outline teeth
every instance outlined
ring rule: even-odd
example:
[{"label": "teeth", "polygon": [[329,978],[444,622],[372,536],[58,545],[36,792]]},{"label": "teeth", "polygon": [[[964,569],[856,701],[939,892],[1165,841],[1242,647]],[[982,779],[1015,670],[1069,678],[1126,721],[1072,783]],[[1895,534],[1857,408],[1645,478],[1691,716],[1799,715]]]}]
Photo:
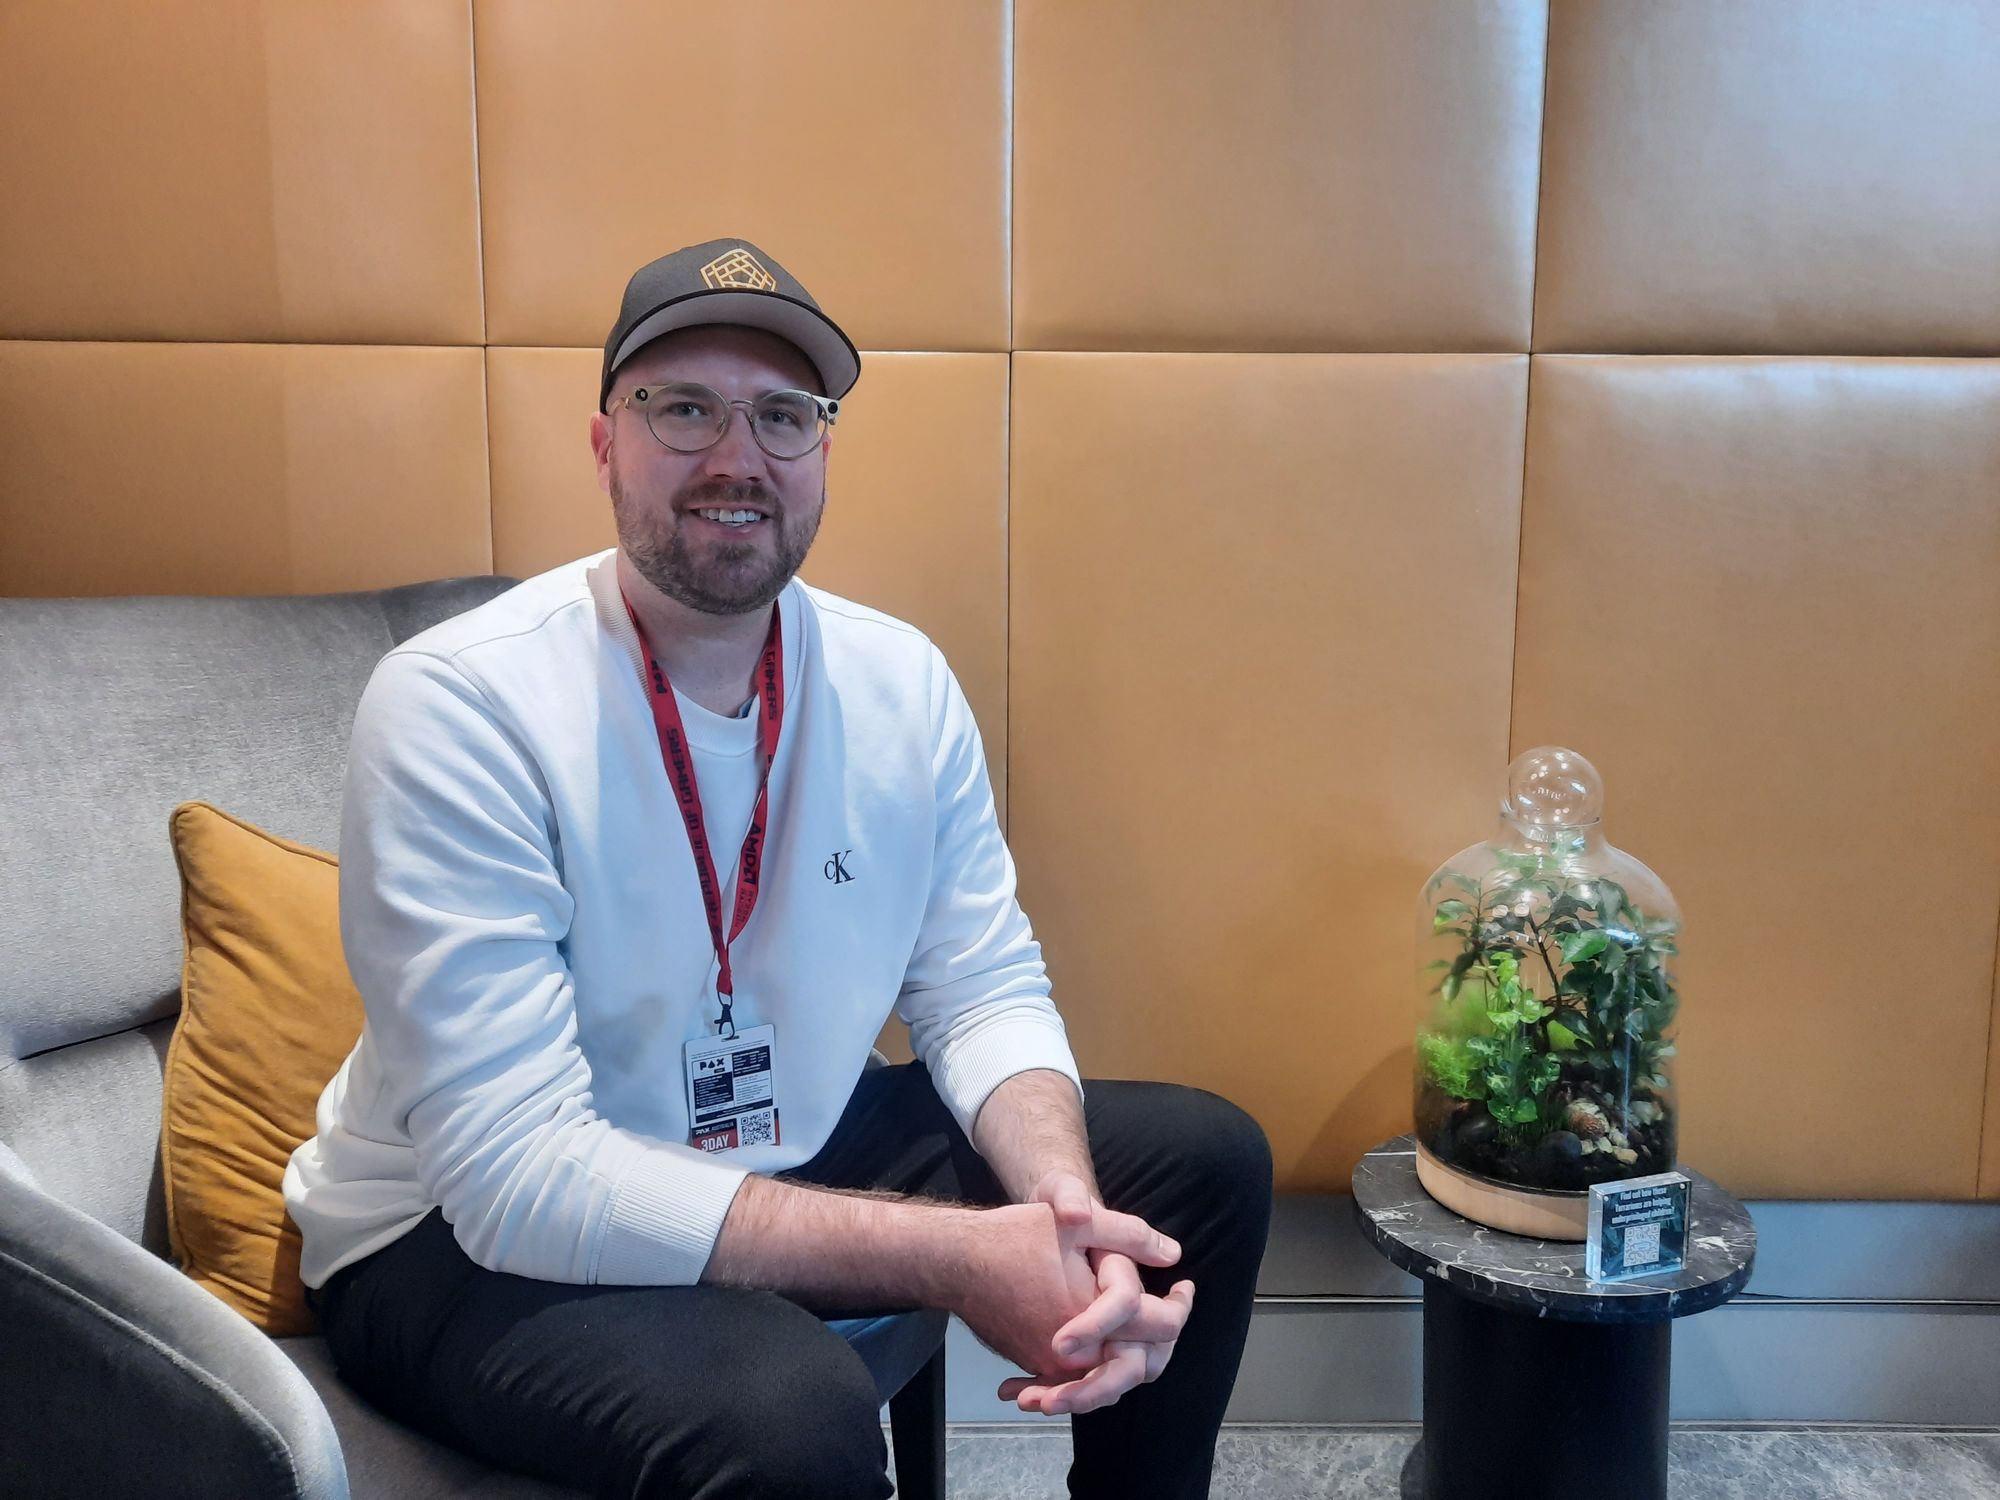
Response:
[{"label": "teeth", "polygon": [[727,511],[711,509],[704,509],[697,512],[702,517],[727,524],[746,524],[761,518],[758,512],[747,510]]}]

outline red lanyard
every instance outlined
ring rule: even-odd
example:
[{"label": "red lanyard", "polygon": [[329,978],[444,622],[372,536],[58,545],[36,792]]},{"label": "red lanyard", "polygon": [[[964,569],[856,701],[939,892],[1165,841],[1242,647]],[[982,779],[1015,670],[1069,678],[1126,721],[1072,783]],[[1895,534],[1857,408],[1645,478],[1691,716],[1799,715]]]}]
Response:
[{"label": "red lanyard", "polygon": [[778,744],[784,709],[783,664],[778,605],[773,606],[772,617],[756,679],[762,706],[760,732],[763,766],[756,803],[739,857],[733,919],[727,938],[723,932],[719,884],[708,842],[693,759],[687,743],[683,721],[666,673],[655,657],[635,611],[620,592],[646,655],[651,686],[652,708],[666,766],[691,845],[719,969],[717,988],[722,1010],[717,1026],[733,1035],[733,980],[728,947],[742,932],[756,904],[768,811],[768,783]]}]

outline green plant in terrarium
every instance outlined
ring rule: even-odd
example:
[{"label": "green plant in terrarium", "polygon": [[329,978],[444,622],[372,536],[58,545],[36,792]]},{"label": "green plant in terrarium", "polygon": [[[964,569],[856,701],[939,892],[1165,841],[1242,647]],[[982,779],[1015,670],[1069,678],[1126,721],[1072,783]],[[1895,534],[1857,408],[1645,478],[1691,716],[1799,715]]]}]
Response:
[{"label": "green plant in terrarium", "polygon": [[[1556,852],[1548,856],[1503,856],[1503,877],[1488,887],[1452,871],[1432,881],[1452,881],[1474,899],[1446,898],[1435,907],[1433,931],[1458,935],[1465,946],[1455,961],[1436,960],[1431,967],[1445,970],[1433,991],[1463,1015],[1468,994],[1478,1002],[1472,1017],[1486,1023],[1461,1035],[1425,1033],[1420,1043],[1431,1077],[1457,1099],[1485,1099],[1509,1135],[1546,1118],[1544,1103],[1564,1061],[1580,1074],[1665,1089],[1657,1064],[1675,1050],[1661,1035],[1675,1014],[1676,996],[1662,961],[1676,952],[1671,921],[1645,918],[1617,883],[1603,877],[1564,879]],[[1540,977],[1547,981],[1543,999],[1534,990]]]},{"label": "green plant in terrarium", "polygon": [[[1525,835],[1473,846],[1428,881],[1421,906],[1424,945],[1449,953],[1430,962],[1426,1009],[1417,1034],[1419,1139],[1436,1154],[1463,1167],[1527,1185],[1577,1189],[1594,1180],[1665,1170],[1674,1163],[1674,1134],[1667,1063],[1678,1000],[1671,972],[1680,920],[1652,872],[1596,837],[1596,773],[1572,751],[1533,751],[1516,764],[1504,813],[1510,832]],[[1553,767],[1568,779],[1547,793]]]}]

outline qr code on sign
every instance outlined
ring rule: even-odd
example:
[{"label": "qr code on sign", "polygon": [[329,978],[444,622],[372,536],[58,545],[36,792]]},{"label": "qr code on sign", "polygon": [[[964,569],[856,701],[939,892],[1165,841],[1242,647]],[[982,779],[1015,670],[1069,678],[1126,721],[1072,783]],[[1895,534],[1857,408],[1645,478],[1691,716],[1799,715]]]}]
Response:
[{"label": "qr code on sign", "polygon": [[740,1145],[745,1146],[773,1144],[775,1140],[774,1111],[767,1109],[744,1114],[738,1119]]},{"label": "qr code on sign", "polygon": [[1632,1226],[1626,1231],[1624,1261],[1628,1268],[1658,1263],[1660,1256],[1660,1224],[1655,1223]]}]

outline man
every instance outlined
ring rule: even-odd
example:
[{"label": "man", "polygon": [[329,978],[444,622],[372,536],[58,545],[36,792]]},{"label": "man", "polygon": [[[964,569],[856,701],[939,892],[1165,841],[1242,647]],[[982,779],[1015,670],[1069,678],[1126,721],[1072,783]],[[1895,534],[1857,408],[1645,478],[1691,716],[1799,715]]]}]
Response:
[{"label": "man", "polygon": [[[1263,1132],[1232,1104],[1189,1087],[1080,1080],[997,824],[978,730],[944,658],[912,627],[795,581],[819,525],[838,406],[860,374],[854,346],[799,285],[756,246],[725,240],[675,252],[634,274],[608,342],[591,441],[619,547],[548,572],[397,647],[376,668],[355,715],[341,829],[341,934],[367,1022],[286,1174],[286,1200],[305,1237],[302,1273],[343,1376],[392,1415],[488,1459],[607,1495],[884,1496],[890,1492],[873,1378],[824,1316],[945,1307],[1025,1372],[999,1389],[1024,1410],[1074,1417],[1076,1495],[1204,1496],[1218,1427],[1240,1358],[1269,1214],[1271,1162]],[[871,1043],[892,1006],[909,1027],[916,1064],[867,1070]]]}]

